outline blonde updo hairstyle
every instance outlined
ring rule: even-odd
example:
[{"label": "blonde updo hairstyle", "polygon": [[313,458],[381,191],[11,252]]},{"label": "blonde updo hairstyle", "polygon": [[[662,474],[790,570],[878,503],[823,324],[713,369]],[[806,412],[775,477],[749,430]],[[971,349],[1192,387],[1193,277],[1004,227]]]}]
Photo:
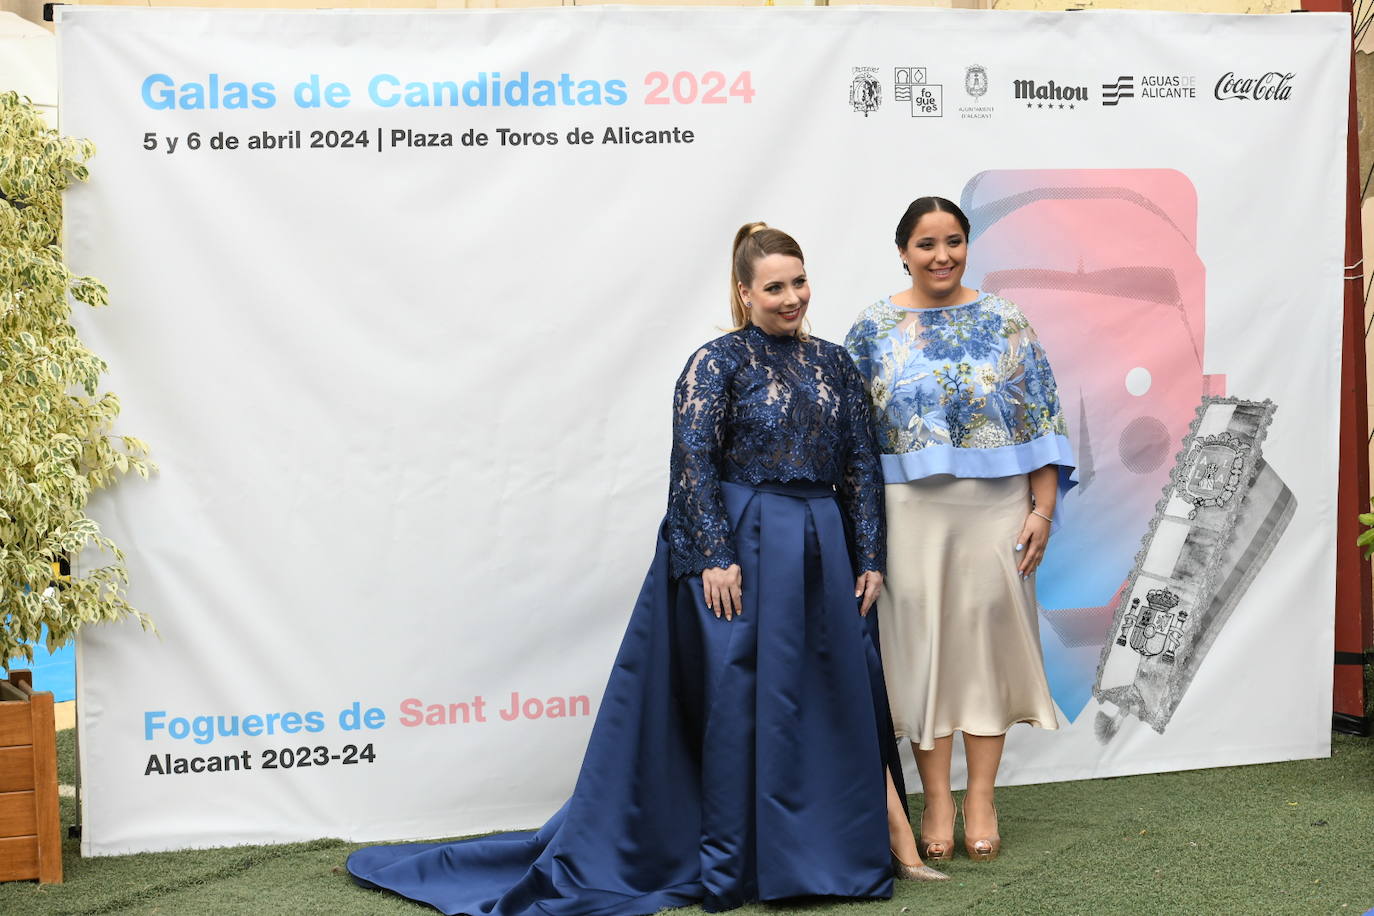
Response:
[{"label": "blonde updo hairstyle", "polygon": [[[760,260],[770,255],[779,254],[796,258],[804,263],[804,257],[799,245],[790,235],[763,222],[751,222],[743,225],[736,234],[732,248],[730,292],[732,317],[734,324],[730,331],[741,330],[751,324],[750,310],[746,307],[739,293],[739,286],[750,287],[754,279],[754,265]],[[807,332],[801,331],[798,336],[805,337]]]}]

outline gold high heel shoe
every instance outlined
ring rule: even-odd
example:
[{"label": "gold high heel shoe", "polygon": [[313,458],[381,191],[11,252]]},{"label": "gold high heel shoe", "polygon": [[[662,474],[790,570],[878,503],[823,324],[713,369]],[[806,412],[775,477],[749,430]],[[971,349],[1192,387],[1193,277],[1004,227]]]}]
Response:
[{"label": "gold high heel shoe", "polygon": [[[927,839],[924,833],[924,822],[925,812],[922,811],[922,832],[917,841],[918,852],[922,859],[926,861],[946,862],[953,860],[954,848],[953,824],[951,824],[951,833],[948,839]],[[953,799],[951,795],[951,806],[953,806]]]},{"label": "gold high heel shoe", "polygon": [[949,876],[926,865],[912,866],[902,861],[895,852],[890,850],[894,877],[900,880],[929,881],[937,881],[948,880]]},{"label": "gold high heel shoe", "polygon": [[[975,861],[990,862],[997,858],[1000,852],[1001,844],[1000,833],[995,833],[991,838],[972,838],[968,836],[967,822],[963,804],[961,802],[960,811],[960,817],[964,823],[964,845],[969,858]],[[995,823],[999,817],[995,804],[993,808]]]}]

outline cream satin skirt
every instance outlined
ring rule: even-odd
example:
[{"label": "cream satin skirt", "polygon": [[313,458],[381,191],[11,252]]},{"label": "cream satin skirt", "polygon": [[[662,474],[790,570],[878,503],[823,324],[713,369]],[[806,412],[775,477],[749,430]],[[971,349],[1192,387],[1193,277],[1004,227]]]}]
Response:
[{"label": "cream satin skirt", "polygon": [[912,482],[887,485],[888,573],[878,605],[882,658],[896,734],[931,750],[934,740],[960,731],[979,736],[1003,735],[1012,724],[1023,722],[1051,730],[1059,726],[1045,675],[1038,631],[1034,576],[1023,581],[1017,573],[1016,539],[1031,505],[1028,476],[985,479],[940,475]]}]

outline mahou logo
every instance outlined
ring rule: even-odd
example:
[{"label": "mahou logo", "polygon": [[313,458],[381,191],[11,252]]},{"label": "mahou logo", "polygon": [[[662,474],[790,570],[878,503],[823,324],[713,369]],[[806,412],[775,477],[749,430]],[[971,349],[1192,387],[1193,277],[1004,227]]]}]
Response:
[{"label": "mahou logo", "polygon": [[1041,83],[1026,79],[1013,80],[1014,96],[1017,100],[1027,100],[1027,107],[1046,108],[1075,108],[1077,102],[1086,102],[1088,98],[1088,90],[1086,86],[1061,85],[1052,80]]},{"label": "mahou logo", "polygon": [[1287,101],[1290,97],[1295,74],[1271,71],[1257,77],[1238,77],[1234,72],[1228,71],[1217,81],[1214,91],[1215,98],[1219,100],[1230,100]]}]

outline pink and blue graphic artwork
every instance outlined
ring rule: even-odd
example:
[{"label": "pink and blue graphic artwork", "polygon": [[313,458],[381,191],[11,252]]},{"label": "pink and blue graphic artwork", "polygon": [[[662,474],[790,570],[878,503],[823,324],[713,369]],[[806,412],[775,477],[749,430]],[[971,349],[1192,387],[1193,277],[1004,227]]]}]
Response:
[{"label": "pink and blue graphic artwork", "polygon": [[1112,623],[1113,609],[1202,396],[1224,394],[1225,378],[1205,371],[1205,268],[1196,251],[1197,197],[1192,181],[1176,170],[1139,170],[1012,170],[979,172],[965,186],[960,201],[973,226],[965,284],[1012,299],[1025,312],[1050,357],[1077,457],[1079,485],[1064,497],[1062,529],[1056,533],[1038,580],[1046,670],[1055,701],[1071,721],[1079,716],[1090,699],[1100,653]]}]

